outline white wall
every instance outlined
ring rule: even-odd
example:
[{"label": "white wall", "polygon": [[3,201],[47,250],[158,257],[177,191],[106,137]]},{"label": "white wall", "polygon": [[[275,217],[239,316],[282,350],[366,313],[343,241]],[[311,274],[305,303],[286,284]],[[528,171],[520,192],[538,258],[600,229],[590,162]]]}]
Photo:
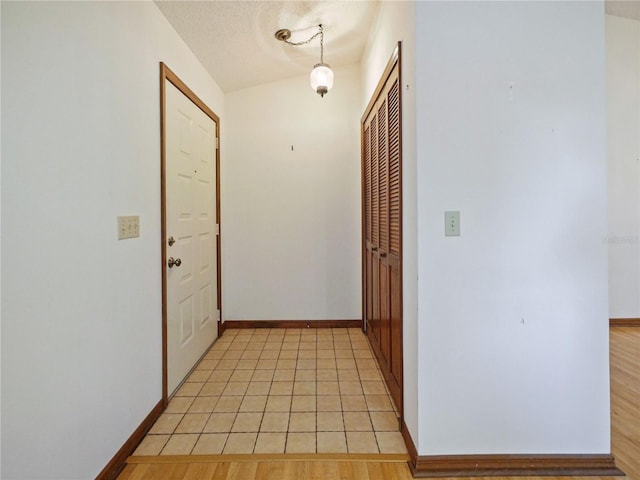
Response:
[{"label": "white wall", "polygon": [[[152,2],[2,2],[2,233],[2,479],[94,479],[161,397],[161,315],[159,61],[165,61],[214,111],[223,116],[223,95]],[[141,237],[117,242],[116,216],[129,214],[140,215]]]},{"label": "white wall", "polygon": [[361,61],[362,79],[361,93],[362,97],[362,114],[369,102],[398,41],[402,42],[401,58],[402,96],[402,125],[403,181],[402,186],[403,230],[403,330],[404,420],[414,442],[418,442],[418,352],[417,267],[417,237],[416,130],[415,36],[414,1],[383,1],[380,5],[376,22],[372,29],[367,48]]},{"label": "white wall", "polygon": [[[604,7],[600,2],[416,2],[416,65],[418,181],[419,395],[420,412],[419,454],[609,453],[607,248],[602,240],[607,231]],[[444,210],[461,211],[461,237],[444,237]]]},{"label": "white wall", "polygon": [[294,320],[361,319],[361,210],[359,69],[355,66],[335,68],[335,86],[323,99],[310,89],[308,75],[232,92],[226,98],[226,124],[223,138],[224,146],[221,169],[223,313],[224,320]]},{"label": "white wall", "polygon": [[640,21],[606,15],[607,68],[607,137],[609,217],[609,233],[605,240],[609,246],[609,297],[611,318],[640,318],[640,39]]}]

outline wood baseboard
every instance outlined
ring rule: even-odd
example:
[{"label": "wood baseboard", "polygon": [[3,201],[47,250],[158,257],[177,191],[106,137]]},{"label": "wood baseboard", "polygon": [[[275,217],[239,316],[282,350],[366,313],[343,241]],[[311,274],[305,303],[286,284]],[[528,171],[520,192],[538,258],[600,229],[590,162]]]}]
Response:
[{"label": "wood baseboard", "polygon": [[609,318],[610,327],[640,327],[640,318]]},{"label": "wood baseboard", "polygon": [[96,480],[111,480],[115,479],[124,467],[127,459],[130,456],[159,417],[165,408],[163,400],[160,400],[127,440],[96,478]]},{"label": "wood baseboard", "polygon": [[362,328],[362,320],[358,319],[352,320],[345,320],[228,320],[223,323],[224,330],[229,329],[245,329],[268,328],[356,328]]},{"label": "wood baseboard", "polygon": [[409,467],[414,478],[439,477],[506,476],[622,476],[626,474],[616,467],[614,457],[610,455],[445,455],[443,456],[418,456],[415,462],[409,461]]},{"label": "wood baseboard", "polygon": [[417,450],[414,442],[411,436],[405,423],[403,418],[400,425],[400,431],[406,445],[408,454],[410,458],[408,463],[410,468],[413,472],[412,464],[415,465],[418,459]]}]

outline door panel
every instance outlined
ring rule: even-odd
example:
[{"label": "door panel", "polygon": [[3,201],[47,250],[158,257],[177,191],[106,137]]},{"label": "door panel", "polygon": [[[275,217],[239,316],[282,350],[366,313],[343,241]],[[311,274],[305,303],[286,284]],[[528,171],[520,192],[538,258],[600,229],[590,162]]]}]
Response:
[{"label": "door panel", "polygon": [[391,394],[398,408],[402,410],[402,357],[402,260],[401,149],[401,132],[399,54],[387,68],[385,76],[378,87],[378,96],[372,100],[362,123],[363,147],[363,233],[363,257],[365,322],[368,328],[367,335],[377,358]]},{"label": "door panel", "polygon": [[180,263],[173,266],[166,265],[167,339],[167,387],[169,396],[180,383],[217,336],[217,323],[214,318],[217,306],[216,223],[216,123],[173,85],[165,80],[165,149],[166,235],[176,240],[175,244],[166,246],[166,258],[180,259]]}]

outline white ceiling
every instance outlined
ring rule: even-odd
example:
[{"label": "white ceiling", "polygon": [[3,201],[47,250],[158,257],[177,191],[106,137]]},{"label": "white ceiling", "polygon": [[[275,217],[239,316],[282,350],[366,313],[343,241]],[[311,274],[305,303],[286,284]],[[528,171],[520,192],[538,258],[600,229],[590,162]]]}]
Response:
[{"label": "white ceiling", "polygon": [[[379,8],[379,0],[285,1],[259,0],[250,1],[238,0],[171,0],[154,0],[163,14],[194,53],[223,91],[227,92],[308,73],[319,60],[320,52],[319,39],[314,40],[311,44],[299,47],[292,47],[276,40],[273,33],[280,28],[289,28],[293,33],[291,41],[303,41],[316,31],[316,26],[322,22],[325,32],[325,62],[335,67],[359,62]],[[606,0],[605,5],[606,13],[640,20],[640,0]]]},{"label": "white ceiling", "polygon": [[320,59],[319,37],[307,46],[293,47],[275,39],[274,34],[279,28],[289,28],[292,32],[291,42],[305,40],[317,31],[317,24],[324,24],[324,61],[334,67],[359,62],[379,7],[378,1],[177,1],[154,0],[160,10],[211,75],[223,91],[227,92],[308,73]]}]

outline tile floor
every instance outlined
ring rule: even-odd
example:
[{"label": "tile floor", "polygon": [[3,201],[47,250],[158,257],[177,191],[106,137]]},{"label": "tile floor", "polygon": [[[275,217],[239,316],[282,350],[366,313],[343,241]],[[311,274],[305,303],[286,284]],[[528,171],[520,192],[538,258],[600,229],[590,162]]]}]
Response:
[{"label": "tile floor", "polygon": [[407,453],[399,430],[396,412],[366,338],[360,329],[337,329],[228,329],[217,341],[175,395],[162,415],[136,450],[134,455],[176,455],[261,453]]}]

